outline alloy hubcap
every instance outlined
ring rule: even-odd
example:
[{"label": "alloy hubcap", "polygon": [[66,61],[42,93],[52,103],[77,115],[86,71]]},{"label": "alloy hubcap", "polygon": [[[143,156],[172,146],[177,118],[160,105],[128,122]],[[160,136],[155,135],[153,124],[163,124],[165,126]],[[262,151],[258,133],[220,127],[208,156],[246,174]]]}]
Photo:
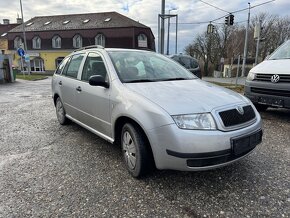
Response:
[{"label": "alloy hubcap", "polygon": [[62,104],[60,101],[58,101],[56,107],[57,112],[57,116],[60,121],[62,121],[64,116],[64,112]]},{"label": "alloy hubcap", "polygon": [[135,144],[129,132],[127,130],[123,135],[123,140],[122,145],[125,159],[126,163],[130,169],[134,169],[136,165],[136,149]]}]

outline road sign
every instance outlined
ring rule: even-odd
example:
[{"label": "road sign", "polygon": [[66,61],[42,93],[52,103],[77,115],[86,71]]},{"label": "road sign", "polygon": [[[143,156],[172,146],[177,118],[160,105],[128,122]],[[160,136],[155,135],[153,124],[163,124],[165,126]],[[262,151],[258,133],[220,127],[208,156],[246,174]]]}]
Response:
[{"label": "road sign", "polygon": [[18,55],[22,57],[25,55],[25,51],[21,48],[18,48],[17,51]]},{"label": "road sign", "polygon": [[25,54],[24,56],[25,62],[30,62],[30,58],[29,54]]}]

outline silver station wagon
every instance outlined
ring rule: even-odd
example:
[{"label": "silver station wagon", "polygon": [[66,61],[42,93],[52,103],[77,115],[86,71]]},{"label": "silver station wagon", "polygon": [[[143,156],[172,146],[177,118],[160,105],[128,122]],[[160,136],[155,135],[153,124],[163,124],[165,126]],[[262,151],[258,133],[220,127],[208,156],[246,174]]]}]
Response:
[{"label": "silver station wagon", "polygon": [[99,46],[92,46],[77,50],[65,58],[56,70],[52,80],[52,94],[58,120],[62,125],[72,121],[78,124],[108,141],[121,146],[124,159],[127,169],[133,177],[139,177],[146,174],[152,167],[185,171],[207,170],[227,165],[244,157],[252,151],[262,140],[261,118],[254,106],[246,97],[224,88],[202,81],[173,60],[154,52],[124,49],[105,49]]}]

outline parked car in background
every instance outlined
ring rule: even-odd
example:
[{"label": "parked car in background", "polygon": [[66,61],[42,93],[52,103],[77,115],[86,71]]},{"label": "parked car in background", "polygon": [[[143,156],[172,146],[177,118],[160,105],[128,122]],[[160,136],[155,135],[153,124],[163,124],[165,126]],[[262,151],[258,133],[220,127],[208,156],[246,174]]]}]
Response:
[{"label": "parked car in background", "polygon": [[134,177],[139,177],[145,174],[154,165],[159,169],[168,169],[188,171],[206,170],[227,165],[244,157],[250,153],[262,140],[261,117],[249,100],[236,92],[202,81],[171,59],[157,53],[146,51],[122,49],[105,49],[99,46],[94,46],[77,50],[65,58],[56,71],[52,79],[52,94],[58,120],[60,124],[65,124],[71,120],[110,142],[121,146],[125,164],[130,174]]},{"label": "parked car in background", "polygon": [[250,70],[245,83],[245,94],[254,104],[258,110],[265,110],[269,107],[290,108],[290,47],[290,40],[288,40],[279,47],[265,60]]},{"label": "parked car in background", "polygon": [[171,55],[170,58],[171,58],[180,64],[195,75],[201,79],[202,77],[202,75],[201,70],[199,65],[198,60],[188,55],[176,54],[175,55]]}]

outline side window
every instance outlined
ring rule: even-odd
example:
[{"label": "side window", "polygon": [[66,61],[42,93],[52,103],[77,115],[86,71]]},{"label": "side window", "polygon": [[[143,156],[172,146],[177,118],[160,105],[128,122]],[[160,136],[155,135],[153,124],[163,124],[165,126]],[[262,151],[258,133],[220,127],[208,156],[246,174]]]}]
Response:
[{"label": "side window", "polygon": [[74,78],[77,78],[78,72],[81,64],[84,57],[84,55],[82,54],[78,54],[73,56],[68,64],[68,66],[65,72],[66,76]]},{"label": "side window", "polygon": [[198,61],[196,61],[193,59],[191,59],[191,68],[197,68],[199,66],[197,62]]},{"label": "side window", "polygon": [[68,62],[68,61],[70,57],[67,57],[63,59],[63,60],[58,67],[55,73],[57,74],[61,74],[64,68]]},{"label": "side window", "polygon": [[100,55],[96,53],[89,53],[86,60],[83,70],[81,80],[86,81],[88,81],[91,76],[96,75],[100,75],[107,79],[107,72],[103,61]]},{"label": "side window", "polygon": [[190,58],[185,57],[181,57],[181,59],[180,57],[181,63],[185,68],[190,69],[191,68],[190,63]]}]

